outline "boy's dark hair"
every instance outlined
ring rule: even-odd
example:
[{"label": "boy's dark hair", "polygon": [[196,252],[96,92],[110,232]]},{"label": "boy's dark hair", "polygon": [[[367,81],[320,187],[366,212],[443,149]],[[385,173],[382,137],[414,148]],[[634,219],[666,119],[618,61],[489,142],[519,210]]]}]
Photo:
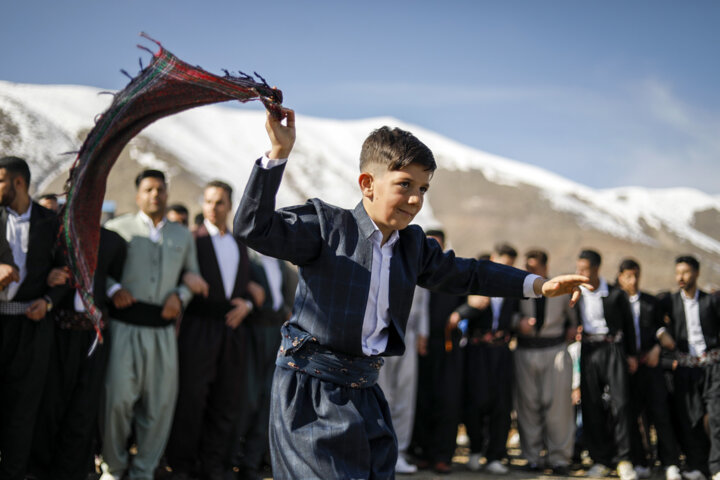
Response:
[{"label": "boy's dark hair", "polygon": [[189,218],[189,212],[187,208],[187,207],[182,204],[178,203],[174,204],[173,204],[168,207],[168,211],[173,211],[179,214],[185,215],[185,216]]},{"label": "boy's dark hair", "polygon": [[627,259],[623,259],[619,266],[619,273],[621,273],[627,270],[635,270],[640,271],[640,266],[638,262],[631,258],[625,258]]},{"label": "boy's dark hair", "polygon": [[526,259],[534,259],[538,261],[542,266],[547,266],[548,258],[548,254],[544,251],[540,249],[530,249],[525,254]]},{"label": "boy's dark hair", "polygon": [[578,259],[588,260],[591,266],[598,267],[601,265],[601,255],[597,251],[589,249],[585,249],[580,252]]},{"label": "boy's dark hair", "polygon": [[230,203],[232,204],[232,198],[233,190],[231,186],[227,183],[220,180],[215,180],[208,182],[205,186],[203,190],[214,187],[223,189],[227,194],[229,198]]},{"label": "boy's dark hair", "polygon": [[517,258],[518,254],[516,249],[506,242],[502,242],[495,245],[494,249],[494,253],[498,256],[508,256],[512,258]]},{"label": "boy's dark hair", "polygon": [[204,223],[204,215],[201,213],[197,213],[199,214],[196,214],[193,221],[194,225],[199,227],[201,225]]},{"label": "boy's dark hair", "polygon": [[367,137],[362,146],[359,166],[362,173],[372,164],[384,165],[388,170],[398,170],[414,163],[421,165],[427,171],[434,172],[437,167],[432,151],[411,133],[398,128],[391,129],[385,126],[375,130]]},{"label": "boy's dark hair", "polygon": [[164,173],[158,170],[151,169],[147,169],[139,173],[135,180],[135,185],[137,190],[142,180],[146,178],[155,178],[161,180],[165,185],[167,184]]},{"label": "boy's dark hair", "polygon": [[675,263],[676,265],[680,263],[685,263],[691,267],[694,271],[698,272],[700,268],[700,265],[698,261],[694,256],[690,255],[684,255],[676,258]]},{"label": "boy's dark hair", "polygon": [[29,187],[31,179],[31,175],[29,167],[26,161],[20,157],[12,156],[6,156],[1,158],[0,159],[0,169],[6,169],[13,179],[16,175],[19,175],[25,180],[27,186]]},{"label": "boy's dark hair", "polygon": [[425,231],[426,236],[432,236],[441,238],[444,243],[445,239],[445,234],[443,230],[439,229],[429,229]]}]

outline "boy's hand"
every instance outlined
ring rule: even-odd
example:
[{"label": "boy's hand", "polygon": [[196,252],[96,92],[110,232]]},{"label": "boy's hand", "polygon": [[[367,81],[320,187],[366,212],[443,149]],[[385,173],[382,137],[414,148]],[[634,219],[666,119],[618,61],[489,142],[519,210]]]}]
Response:
[{"label": "boy's hand", "polygon": [[200,295],[206,298],[209,294],[209,286],[207,282],[199,275],[192,272],[185,272],[182,277],[182,283],[195,295]]},{"label": "boy's hand", "polygon": [[281,108],[282,118],[286,118],[286,125],[282,125],[282,119],[278,120],[268,111],[267,113],[266,128],[272,147],[268,155],[268,159],[284,159],[288,158],[294,144],[296,135],[295,128],[295,113],[292,109]]},{"label": "boy's hand", "polygon": [[540,278],[536,280],[533,286],[535,293],[548,297],[552,297],[571,294],[570,306],[574,306],[581,296],[581,291],[579,287],[583,286],[592,291],[594,288],[588,283],[590,279],[582,275],[570,274],[557,276],[549,280],[545,280]]}]

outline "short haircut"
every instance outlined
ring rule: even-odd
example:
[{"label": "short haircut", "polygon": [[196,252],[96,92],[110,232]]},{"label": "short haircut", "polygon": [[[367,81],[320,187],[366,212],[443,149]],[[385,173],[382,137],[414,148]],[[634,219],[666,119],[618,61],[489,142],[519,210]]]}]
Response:
[{"label": "short haircut", "polygon": [[517,255],[517,250],[508,243],[502,242],[495,245],[494,249],[494,253],[498,256],[508,256],[512,258],[517,258],[518,254]]},{"label": "short haircut", "polygon": [[476,255],[476,257],[477,260],[484,260],[489,261],[492,255],[490,254],[492,253],[482,252]]},{"label": "short haircut", "polygon": [[619,266],[619,273],[621,273],[627,270],[636,270],[640,271],[640,266],[638,262],[631,258],[627,258],[622,260]]},{"label": "short haircut", "polygon": [[445,239],[445,234],[443,230],[439,229],[429,229],[425,231],[426,236],[432,236],[436,237],[441,238],[444,243]]},{"label": "short haircut", "polygon": [[185,215],[185,216],[189,217],[189,212],[187,208],[187,207],[182,204],[178,203],[174,204],[173,204],[168,207],[168,211],[173,211],[179,214]]},{"label": "short haircut", "polygon": [[37,196],[37,201],[48,200],[57,201],[58,199],[58,195],[53,193],[47,193],[49,194],[44,194],[38,197]]},{"label": "short haircut", "polygon": [[547,266],[548,260],[548,254],[544,251],[540,249],[530,249],[525,254],[526,259],[534,259],[538,261],[542,266]]},{"label": "short haircut", "polygon": [[384,126],[375,130],[367,137],[362,146],[359,165],[361,173],[367,171],[372,164],[384,166],[388,170],[399,170],[413,163],[419,164],[427,171],[434,172],[437,167],[432,151],[411,133],[398,128],[391,128]]},{"label": "short haircut", "polygon": [[167,184],[164,173],[158,170],[151,169],[147,169],[139,173],[136,178],[135,183],[136,189],[139,188],[140,183],[146,178],[155,178],[161,180],[165,185]]},{"label": "short haircut", "polygon": [[578,259],[588,260],[591,266],[598,267],[601,265],[601,255],[597,251],[590,249],[585,249],[580,252]]},{"label": "short haircut", "polygon": [[197,226],[199,226],[203,224],[204,222],[204,215],[201,213],[197,213],[199,214],[196,214],[193,220],[193,224]]},{"label": "short haircut", "polygon": [[224,190],[227,194],[229,198],[230,203],[232,204],[232,198],[233,190],[231,186],[227,183],[220,180],[214,180],[207,183],[204,188],[203,191],[207,190],[209,188],[220,188]]},{"label": "short haircut", "polygon": [[26,161],[20,157],[12,156],[6,156],[1,158],[0,159],[0,169],[6,169],[13,179],[16,175],[19,175],[24,179],[28,187],[29,187],[31,179],[31,175],[29,167]]},{"label": "short haircut", "polygon": [[676,265],[680,263],[685,263],[691,267],[694,271],[698,272],[700,268],[699,262],[694,256],[690,255],[685,255],[677,257],[675,261]]}]

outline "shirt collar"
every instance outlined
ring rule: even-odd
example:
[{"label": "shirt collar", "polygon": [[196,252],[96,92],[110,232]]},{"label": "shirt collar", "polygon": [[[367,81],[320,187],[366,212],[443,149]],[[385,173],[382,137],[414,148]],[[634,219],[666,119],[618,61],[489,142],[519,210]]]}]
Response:
[{"label": "shirt collar", "polygon": [[167,218],[165,216],[156,226],[151,218],[141,210],[138,213],[139,218],[150,227],[150,229],[160,230],[167,222]]},{"label": "shirt collar", "polygon": [[389,238],[385,244],[386,245],[382,245],[382,233],[375,223],[371,218],[370,221],[374,229],[369,238],[375,243],[379,246],[384,247],[392,248],[399,239],[399,232],[396,230],[394,230]]},{"label": "shirt collar", "polygon": [[585,286],[580,286],[583,295],[587,295],[605,297],[609,296],[609,289],[608,285],[606,281],[603,277],[599,277],[599,286],[593,291],[588,290]]},{"label": "shirt collar", "polygon": [[685,301],[697,301],[699,297],[699,289],[696,288],[695,294],[693,298],[688,298],[684,290],[680,289],[681,298]]},{"label": "shirt collar", "polygon": [[7,206],[7,212],[8,210],[9,214],[16,218],[17,221],[22,222],[26,222],[30,220],[31,213],[32,207],[32,202],[30,202],[28,209],[23,214],[19,214],[11,208]]},{"label": "shirt collar", "polygon": [[229,233],[227,229],[225,234],[221,233],[219,228],[207,219],[204,219],[203,223],[208,232],[209,236],[223,236]]},{"label": "shirt collar", "polygon": [[640,295],[639,293],[634,294],[636,295],[629,296],[629,301],[633,303],[639,301]]}]

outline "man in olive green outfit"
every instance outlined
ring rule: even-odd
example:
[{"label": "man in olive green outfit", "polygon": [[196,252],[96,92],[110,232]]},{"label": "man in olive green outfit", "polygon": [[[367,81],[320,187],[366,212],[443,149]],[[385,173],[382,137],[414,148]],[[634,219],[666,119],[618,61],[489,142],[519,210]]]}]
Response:
[{"label": "man in olive green outfit", "polygon": [[[199,272],[194,242],[191,233],[181,225],[166,220],[167,189],[163,173],[156,170],[145,170],[136,178],[138,213],[125,215],[109,221],[105,226],[121,235],[127,242],[127,256],[122,277],[117,284],[108,279],[108,293],[112,299],[110,338],[112,343],[106,380],[104,414],[103,457],[113,478],[120,479],[125,472],[130,480],[152,480],[154,471],[163,453],[172,423],[178,384],[178,367],[175,323],[192,296],[191,291],[179,282],[182,274]],[[127,445],[134,425],[138,453],[130,461]]]}]

